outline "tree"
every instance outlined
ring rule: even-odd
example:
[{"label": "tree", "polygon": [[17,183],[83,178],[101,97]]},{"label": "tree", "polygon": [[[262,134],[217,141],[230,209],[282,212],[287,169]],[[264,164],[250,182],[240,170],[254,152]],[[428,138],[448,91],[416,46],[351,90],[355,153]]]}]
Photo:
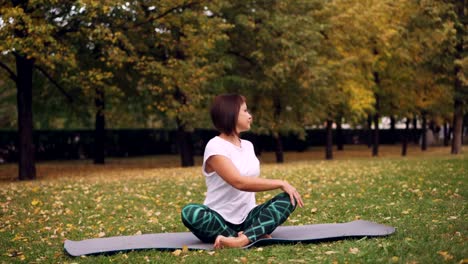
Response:
[{"label": "tree", "polygon": [[454,133],[451,154],[458,154],[461,152],[463,128],[463,118],[464,114],[467,110],[466,107],[468,103],[468,59],[465,40],[468,33],[466,28],[467,22],[466,7],[466,0],[461,0],[457,1],[448,1],[453,4],[454,10],[453,21],[456,32],[454,40],[455,46],[453,51],[454,61],[454,112],[453,123]]},{"label": "tree", "polygon": [[123,87],[116,82],[124,78],[117,79],[116,73],[122,72],[125,63],[131,60],[131,46],[127,44],[126,36],[121,31],[123,22],[132,18],[132,14],[123,3],[101,2],[98,4],[90,2],[84,6],[81,30],[75,34],[72,44],[79,55],[77,66],[80,70],[79,74],[72,77],[78,83],[80,88],[83,92],[85,99],[88,103],[88,109],[93,104],[94,112],[94,141],[93,158],[94,164],[105,164],[106,148],[106,121],[108,102],[122,95],[121,88]]},{"label": "tree", "polygon": [[[71,98],[61,84],[64,83],[71,84],[76,87],[76,84],[91,83],[88,87],[100,87],[100,82],[110,75],[102,74],[95,74],[96,70],[81,71],[79,61],[80,49],[76,47],[86,47],[91,51],[89,44],[94,42],[87,37],[93,37],[98,43],[101,36],[107,42],[120,39],[118,35],[108,34],[110,28],[100,19],[110,19],[109,17],[100,15],[118,5],[113,2],[97,2],[93,1],[69,2],[31,1],[26,0],[22,1],[3,1],[1,7],[1,24],[0,33],[2,56],[1,66],[16,84],[17,90],[17,95],[19,147],[20,156],[19,161],[19,180],[35,179],[34,147],[32,139],[33,126],[32,103],[33,71],[39,72],[63,93],[66,97]],[[116,51],[116,45],[107,48],[111,53]],[[11,68],[10,61],[14,61],[16,65],[16,71]],[[116,40],[112,43],[120,44]],[[60,78],[53,76],[57,76],[60,72]],[[104,10],[97,13],[96,10]],[[86,89],[82,92],[86,94]]]},{"label": "tree", "polygon": [[142,3],[138,2],[129,4],[129,8],[136,11],[135,20],[129,27],[133,30],[127,33],[129,42],[133,45],[136,56],[135,61],[135,67],[138,71],[138,88],[141,93],[149,96],[153,101],[148,107],[153,111],[165,117],[164,122],[167,126],[176,128],[182,166],[194,166],[191,137],[191,131],[206,119],[206,115],[199,115],[195,113],[205,110],[211,96],[207,95],[210,88],[209,82],[220,73],[220,62],[216,61],[219,46],[227,38],[223,31],[229,27],[221,18],[215,15],[218,11],[219,5],[218,1],[154,1]]},{"label": "tree", "polygon": [[360,120],[367,114],[372,116],[368,119],[374,123],[374,129],[372,141],[372,152],[374,156],[378,155],[379,135],[379,124],[381,115],[387,111],[387,100],[383,86],[385,69],[394,48],[397,44],[399,36],[397,30],[401,25],[405,13],[400,11],[405,9],[405,1],[378,1],[374,2],[350,1],[337,1],[328,1],[326,6],[330,15],[330,28],[326,34],[331,44],[336,50],[330,58],[338,66],[331,76],[335,78],[330,106],[331,111],[340,119],[346,117],[349,122]]},{"label": "tree", "polygon": [[[464,48],[464,38],[466,34],[465,0],[460,1],[424,1],[413,4],[413,14],[406,27],[408,31],[406,41],[403,43],[407,52],[410,68],[406,68],[412,75],[411,81],[417,84],[413,91],[412,101],[416,107],[416,113],[424,119],[428,116],[445,119],[449,113],[453,111],[453,119],[454,135],[452,143],[452,153],[458,153],[461,147],[462,121],[468,99],[468,89],[465,81],[464,84],[463,63],[466,58],[466,52]],[[423,144],[425,141],[425,131],[423,131]]]},{"label": "tree", "polygon": [[313,112],[317,96],[315,91],[321,79],[320,72],[321,67],[318,63],[318,49],[322,37],[319,33],[321,22],[314,17],[314,11],[322,9],[319,1],[233,1],[225,4],[221,11],[225,19],[234,26],[228,31],[229,41],[225,67],[226,75],[218,81],[228,92],[238,92],[247,96],[249,106],[254,114],[255,126],[253,130],[258,133],[272,135],[276,142],[276,162],[283,162],[284,158],[281,136],[290,133],[296,133],[305,136],[304,125],[308,114]]},{"label": "tree", "polygon": [[[441,2],[420,1],[412,3],[409,8],[412,12],[407,16],[406,25],[400,30],[403,37],[398,48],[398,54],[392,58],[391,67],[395,77],[400,77],[397,82],[402,83],[399,89],[395,87],[396,93],[401,95],[394,96],[399,106],[394,113],[414,120],[414,127],[416,130],[416,117],[420,118],[422,122],[421,147],[423,151],[427,149],[427,132],[430,128],[427,124],[433,124],[448,118],[452,110],[453,98],[453,89],[447,80],[451,74],[447,74],[447,41],[449,37],[447,32],[451,24],[443,21],[444,14],[449,8]],[[403,88],[401,92],[397,91]]]},{"label": "tree", "polygon": [[[1,66],[9,75],[10,79],[16,83],[17,93],[18,128],[19,142],[19,179],[24,180],[35,179],[36,175],[34,158],[33,131],[32,98],[32,79],[34,70],[46,66],[50,66],[61,61],[70,61],[72,64],[74,60],[73,54],[67,53],[67,49],[57,40],[57,36],[66,33],[59,29],[53,21],[53,13],[40,3],[25,1],[3,1],[1,8],[2,12],[0,33],[2,56]],[[10,61],[14,61],[16,66],[16,70],[6,63]]]}]

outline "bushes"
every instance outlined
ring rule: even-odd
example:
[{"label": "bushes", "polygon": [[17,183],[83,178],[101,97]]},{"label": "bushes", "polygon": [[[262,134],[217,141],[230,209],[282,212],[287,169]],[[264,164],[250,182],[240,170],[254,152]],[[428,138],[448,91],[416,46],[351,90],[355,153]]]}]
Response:
[{"label": "bushes", "polygon": [[[178,153],[176,137],[176,131],[157,129],[119,129],[119,130],[106,130],[106,156],[111,157],[123,157],[153,155],[170,154]],[[94,138],[94,130],[38,130],[33,133],[37,160],[58,160],[87,159],[92,157]],[[306,140],[300,140],[296,134],[291,134],[281,137],[284,151],[304,151],[309,147],[325,145],[325,130],[307,130]],[[17,131],[0,131],[0,162],[17,162]],[[242,138],[253,141],[257,154],[263,151],[274,151],[276,147],[274,138],[267,135],[259,135],[250,132],[242,134]],[[208,140],[218,134],[215,130],[197,129],[192,134],[192,142],[195,155],[201,155]],[[353,130],[343,130],[343,144],[367,144],[370,133],[366,130]],[[380,144],[394,144],[400,141],[403,130],[380,130]],[[412,140],[417,142],[421,130],[417,130],[412,136]]]}]

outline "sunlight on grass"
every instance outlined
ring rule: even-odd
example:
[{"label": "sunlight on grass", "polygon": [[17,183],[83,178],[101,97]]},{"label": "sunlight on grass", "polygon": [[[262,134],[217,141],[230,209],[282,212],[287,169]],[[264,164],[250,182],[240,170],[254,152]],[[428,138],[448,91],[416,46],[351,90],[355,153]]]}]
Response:
[{"label": "sunlight on grass", "polygon": [[[203,202],[205,187],[200,167],[178,168],[178,156],[149,157],[126,159],[110,159],[105,166],[93,166],[90,161],[48,162],[38,164],[38,180],[31,182],[10,182],[18,173],[14,165],[0,165],[0,202],[1,210],[0,241],[3,251],[0,257],[0,263],[22,262],[29,263],[139,263],[143,262],[166,263],[219,263],[334,263],[466,263],[468,255],[466,244],[468,227],[466,209],[468,162],[467,155],[449,156],[447,148],[435,148],[422,154],[415,149],[410,150],[408,158],[399,157],[400,148],[382,147],[380,158],[371,158],[367,147],[351,147],[342,153],[335,152],[336,161],[323,161],[322,149],[298,153],[286,153],[286,164],[275,164],[273,153],[262,153],[262,177],[286,179],[298,187],[306,203],[306,207],[295,212],[285,224],[290,225],[341,222],[364,219],[397,227],[397,232],[390,237],[374,239],[348,240],[328,243],[268,246],[249,250],[191,251],[178,254],[153,250],[120,253],[114,255],[71,258],[63,250],[63,241],[67,239],[78,240],[87,238],[150,233],[187,231],[180,220],[180,210],[188,202]],[[257,202],[263,202],[278,191],[257,193]],[[201,162],[198,156],[197,165]]]}]

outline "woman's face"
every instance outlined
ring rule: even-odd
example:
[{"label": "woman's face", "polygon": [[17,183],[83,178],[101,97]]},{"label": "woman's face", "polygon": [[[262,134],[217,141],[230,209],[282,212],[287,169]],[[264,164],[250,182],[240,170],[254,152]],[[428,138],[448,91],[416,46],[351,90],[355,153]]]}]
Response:
[{"label": "woman's face", "polygon": [[244,132],[244,131],[249,131],[252,120],[252,117],[250,113],[248,111],[246,103],[243,103],[240,108],[237,122],[236,129],[238,133]]}]

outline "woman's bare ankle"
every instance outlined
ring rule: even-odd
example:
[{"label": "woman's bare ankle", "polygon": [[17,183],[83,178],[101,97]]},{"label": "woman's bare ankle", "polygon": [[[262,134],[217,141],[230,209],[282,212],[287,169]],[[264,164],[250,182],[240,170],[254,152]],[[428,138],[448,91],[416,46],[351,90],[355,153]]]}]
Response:
[{"label": "woman's bare ankle", "polygon": [[266,234],[259,237],[261,239],[270,239],[273,237],[269,234]]}]

